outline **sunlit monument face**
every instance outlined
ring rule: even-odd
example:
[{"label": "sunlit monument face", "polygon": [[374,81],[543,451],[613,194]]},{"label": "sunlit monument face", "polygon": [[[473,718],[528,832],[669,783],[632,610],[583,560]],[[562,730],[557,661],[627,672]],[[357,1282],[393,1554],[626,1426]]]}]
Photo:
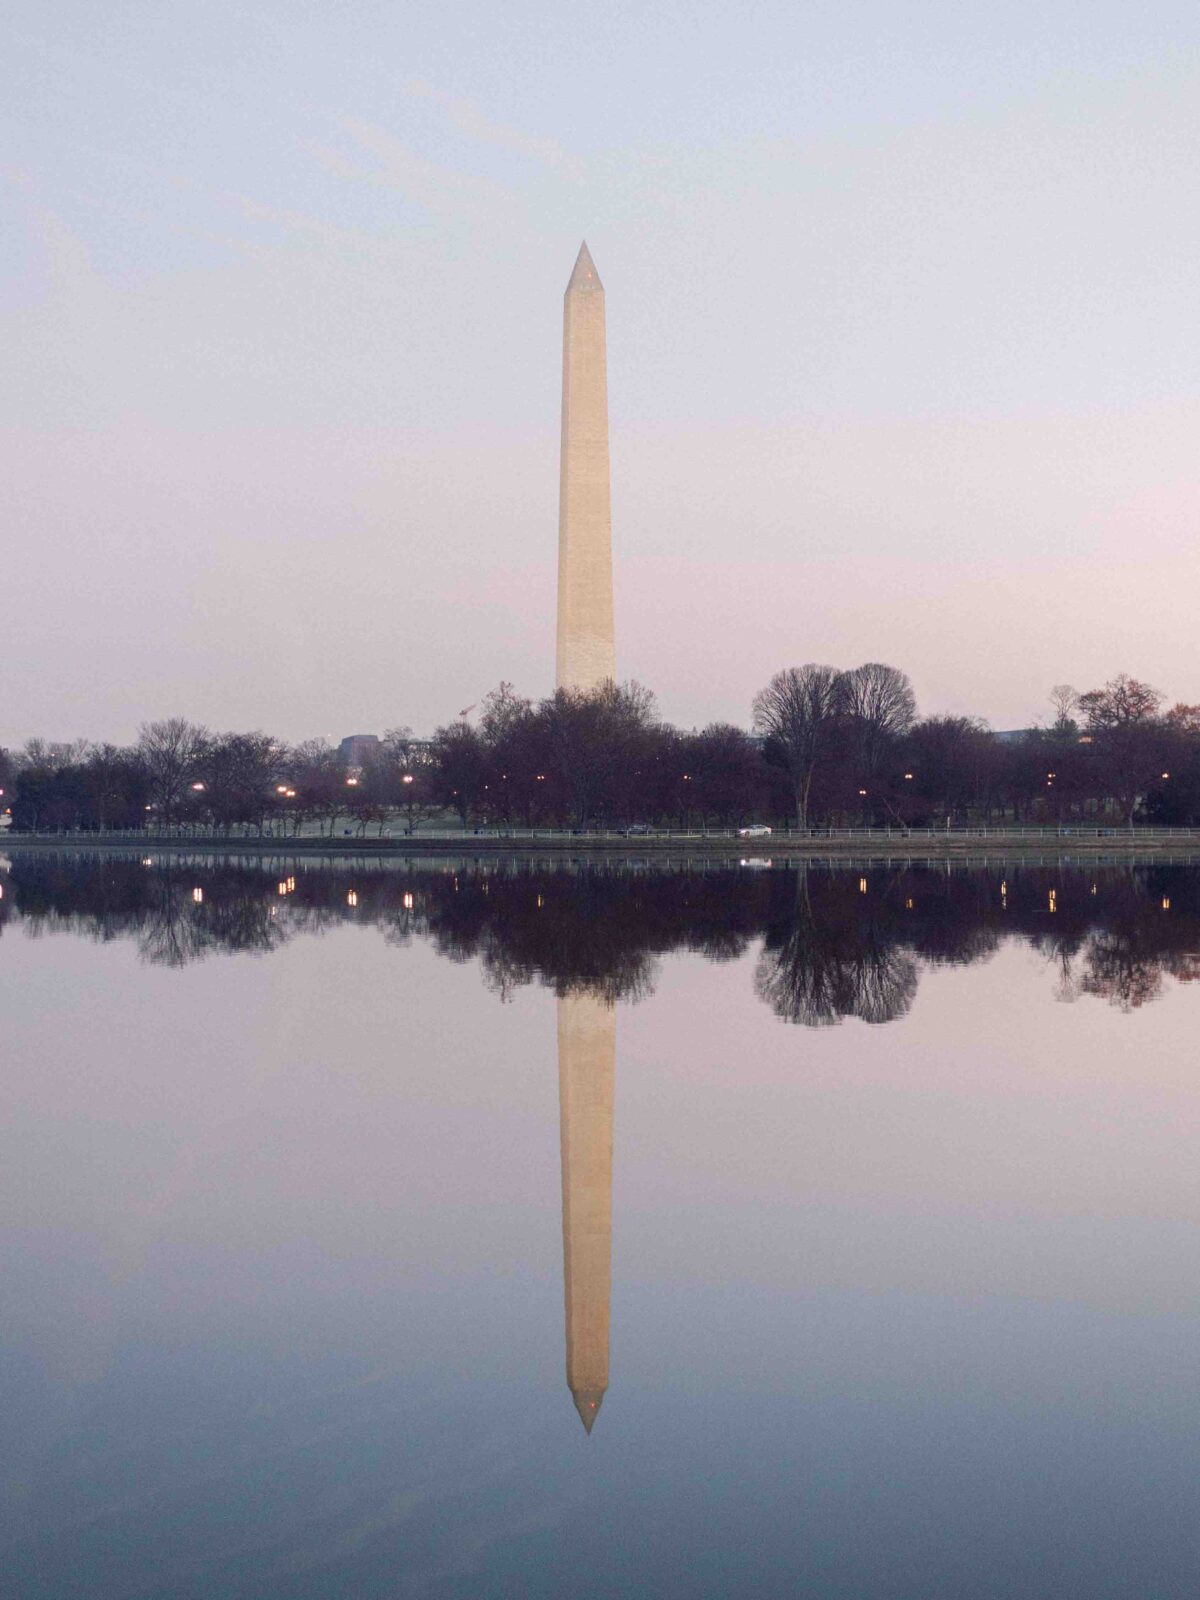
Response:
[{"label": "sunlit monument face", "polygon": [[615,678],[604,290],[585,242],[581,248],[564,297],[564,326],[556,683],[559,688],[589,690]]}]

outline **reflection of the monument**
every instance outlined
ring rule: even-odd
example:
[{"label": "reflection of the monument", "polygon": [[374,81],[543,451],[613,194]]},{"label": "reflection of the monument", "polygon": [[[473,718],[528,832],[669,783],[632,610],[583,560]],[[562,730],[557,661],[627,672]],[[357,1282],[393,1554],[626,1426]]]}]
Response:
[{"label": "reflection of the monument", "polygon": [[584,991],[557,1000],[567,1382],[585,1430],[590,1434],[608,1385],[611,1266],[613,1134],[615,1074],[615,1007],[606,999]]},{"label": "reflection of the monument", "polygon": [[1185,867],[1023,867],[740,871],[727,865],[679,870],[481,862],[455,866],[171,857],[148,860],[16,851],[0,861],[0,928],[17,926],[33,937],[67,932],[100,940],[134,938],[146,962],[177,967],[215,953],[270,952],[292,939],[347,923],[368,923],[399,945],[421,937],[454,962],[478,961],[487,984],[504,999],[518,986],[541,980],[557,994],[567,1385],[590,1434],[608,1385],[616,1005],[652,991],[656,956],[674,950],[692,950],[713,961],[738,957],[757,939],[755,993],[783,1020],[814,1028],[852,1017],[878,1024],[903,1018],[915,999],[922,967],[983,962],[1009,937],[1040,951],[1057,970],[1059,997],[1100,996],[1127,1011],[1156,997],[1168,976],[1184,983],[1200,976],[1200,871]]}]

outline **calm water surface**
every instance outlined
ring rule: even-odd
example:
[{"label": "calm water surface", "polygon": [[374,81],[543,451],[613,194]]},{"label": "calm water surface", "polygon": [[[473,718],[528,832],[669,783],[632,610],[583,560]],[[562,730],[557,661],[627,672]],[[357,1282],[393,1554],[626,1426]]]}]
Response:
[{"label": "calm water surface", "polygon": [[0,864],[0,992],[5,1042],[0,1357],[0,1591],[7,1600],[542,1596],[1173,1597],[1200,1592],[1200,1184],[1200,873],[1188,867],[787,870],[758,864],[678,871],[465,864],[94,860],[13,850]]}]

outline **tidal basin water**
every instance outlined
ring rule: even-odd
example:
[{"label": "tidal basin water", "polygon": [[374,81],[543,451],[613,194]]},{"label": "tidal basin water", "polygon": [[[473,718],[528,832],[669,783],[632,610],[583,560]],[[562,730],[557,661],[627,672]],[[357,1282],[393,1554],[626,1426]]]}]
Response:
[{"label": "tidal basin water", "polygon": [[0,1593],[8,1600],[316,1600],[331,1596],[736,1597],[1194,1597],[1200,1589],[1200,872],[1188,867],[789,868],[753,863],[680,868],[76,857],[12,849],[0,863],[0,981],[4,1042],[0,1251]]}]

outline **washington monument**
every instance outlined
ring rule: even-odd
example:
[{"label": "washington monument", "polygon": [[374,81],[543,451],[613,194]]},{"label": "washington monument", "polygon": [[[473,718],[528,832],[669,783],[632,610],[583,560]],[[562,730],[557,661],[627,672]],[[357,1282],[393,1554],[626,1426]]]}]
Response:
[{"label": "washington monument", "polygon": [[581,248],[564,296],[563,377],[560,491],[556,682],[557,688],[591,690],[615,678],[604,290],[585,242]]},{"label": "washington monument", "polygon": [[[585,242],[580,250],[564,296],[564,315],[556,685],[561,689],[592,690],[615,678],[604,290]],[[613,1006],[597,996],[581,993],[561,997],[557,1004],[559,1061],[567,1382],[583,1425],[590,1434],[608,1385],[615,1031]]]},{"label": "washington monument", "polygon": [[613,1127],[615,1072],[615,1011],[608,1001],[585,992],[561,997],[557,1003],[559,1064],[567,1382],[585,1430],[590,1434],[608,1386],[611,1270]]}]

